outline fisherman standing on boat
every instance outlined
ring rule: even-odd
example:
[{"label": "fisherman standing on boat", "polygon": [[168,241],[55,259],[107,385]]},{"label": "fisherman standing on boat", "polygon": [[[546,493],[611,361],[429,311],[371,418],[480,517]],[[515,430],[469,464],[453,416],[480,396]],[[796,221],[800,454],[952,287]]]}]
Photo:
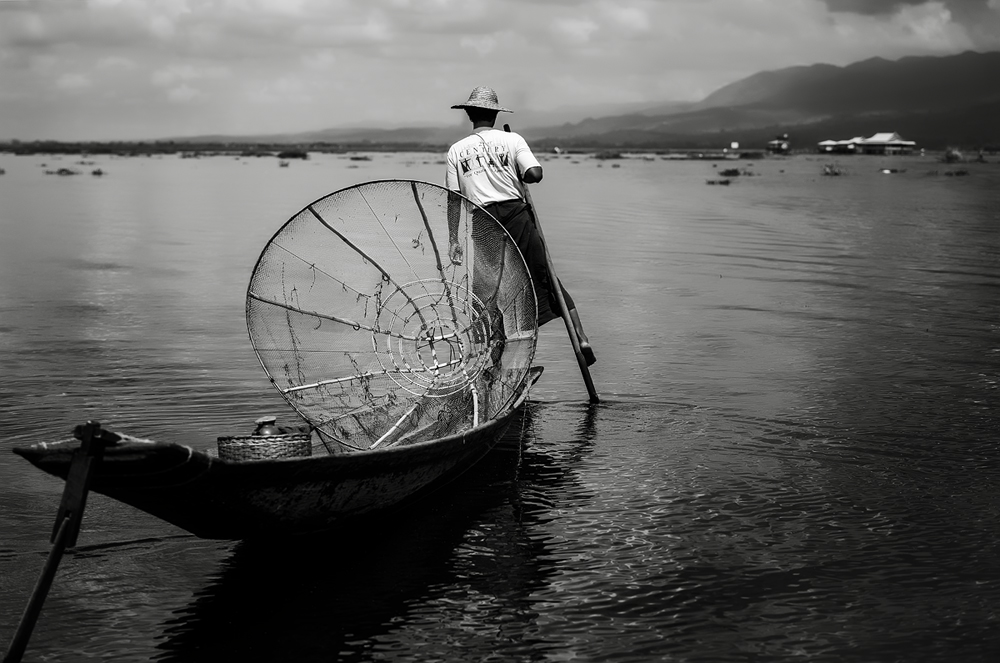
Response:
[{"label": "fisherman standing on boat", "polygon": [[[485,209],[501,223],[515,241],[527,264],[538,297],[538,326],[560,317],[561,311],[548,270],[544,246],[537,228],[534,212],[526,200],[522,187],[529,184],[540,182],[543,175],[542,169],[523,137],[516,133],[497,130],[495,124],[499,112],[513,112],[500,106],[496,92],[487,86],[474,88],[467,101],[451,108],[465,110],[473,126],[473,133],[451,145],[447,157],[446,187],[463,195]],[[559,283],[570,318],[579,338],[581,350],[588,366],[597,360],[584,330],[573,300],[564,287]],[[463,260],[462,246],[452,237],[448,255],[456,265]]]}]

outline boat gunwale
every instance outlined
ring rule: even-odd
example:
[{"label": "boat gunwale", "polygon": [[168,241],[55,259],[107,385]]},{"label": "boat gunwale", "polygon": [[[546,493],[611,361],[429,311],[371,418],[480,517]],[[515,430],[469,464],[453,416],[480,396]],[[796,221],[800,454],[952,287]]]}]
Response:
[{"label": "boat gunwale", "polygon": [[[470,429],[443,437],[430,439],[399,446],[392,446],[346,453],[253,460],[234,460],[224,459],[187,444],[150,440],[125,434],[122,440],[125,444],[110,445],[104,449],[104,460],[115,463],[116,457],[142,451],[144,444],[149,451],[154,447],[158,449],[182,448],[188,450],[191,457],[200,456],[207,460],[210,465],[219,465],[225,467],[253,467],[262,468],[278,464],[282,465],[311,464],[320,461],[331,464],[350,463],[363,464],[402,455],[414,455],[422,451],[454,446],[458,441],[463,443],[470,437],[479,438],[490,433],[493,428],[507,424],[516,411],[527,400],[529,391],[542,373],[542,367],[531,367],[518,395],[509,407],[490,420]],[[34,463],[33,458],[39,459],[73,453],[78,447],[75,437],[59,441],[35,443],[27,447],[13,447],[12,452]]]}]

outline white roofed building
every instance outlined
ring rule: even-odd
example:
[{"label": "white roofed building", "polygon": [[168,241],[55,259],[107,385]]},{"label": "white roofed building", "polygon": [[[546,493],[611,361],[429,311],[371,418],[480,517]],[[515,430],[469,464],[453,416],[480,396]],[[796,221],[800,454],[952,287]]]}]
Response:
[{"label": "white roofed building", "polygon": [[875,134],[867,138],[860,136],[844,140],[826,140],[819,142],[817,146],[820,153],[829,153],[852,154],[856,153],[871,154],[903,154],[912,152],[917,144],[913,141],[905,140],[897,132],[884,132]]},{"label": "white roofed building", "polygon": [[884,133],[877,133],[870,137],[861,140],[858,146],[861,153],[868,154],[906,154],[912,152],[917,144],[913,141],[905,140],[897,132],[886,132]]}]

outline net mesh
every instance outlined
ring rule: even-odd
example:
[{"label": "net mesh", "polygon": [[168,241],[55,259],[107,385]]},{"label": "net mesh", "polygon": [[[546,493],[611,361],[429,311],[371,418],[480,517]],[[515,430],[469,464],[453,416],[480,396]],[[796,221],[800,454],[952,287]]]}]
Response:
[{"label": "net mesh", "polygon": [[[509,407],[526,377],[534,354],[537,335],[536,300],[527,268],[515,243],[499,223],[482,208],[440,186],[408,180],[368,182],[332,193],[296,213],[265,246],[249,282],[246,310],[249,335],[262,366],[279,392],[316,430],[331,453],[401,445],[460,432],[492,418]],[[449,245],[453,239],[461,248],[461,260],[449,259]]]}]

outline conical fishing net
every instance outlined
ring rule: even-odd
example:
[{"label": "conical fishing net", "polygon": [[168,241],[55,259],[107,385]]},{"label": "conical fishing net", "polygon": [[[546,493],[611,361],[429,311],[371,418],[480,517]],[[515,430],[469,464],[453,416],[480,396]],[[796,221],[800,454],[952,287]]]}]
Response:
[{"label": "conical fishing net", "polygon": [[[407,444],[461,432],[491,419],[509,407],[526,378],[534,353],[537,334],[536,300],[525,262],[512,238],[490,214],[465,198],[433,184],[404,180],[368,182],[329,194],[295,214],[265,246],[251,277],[247,295],[247,322],[253,346],[265,371],[278,391],[319,433],[328,450],[335,453]],[[461,248],[461,256],[449,257],[452,240]]]}]

